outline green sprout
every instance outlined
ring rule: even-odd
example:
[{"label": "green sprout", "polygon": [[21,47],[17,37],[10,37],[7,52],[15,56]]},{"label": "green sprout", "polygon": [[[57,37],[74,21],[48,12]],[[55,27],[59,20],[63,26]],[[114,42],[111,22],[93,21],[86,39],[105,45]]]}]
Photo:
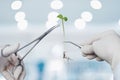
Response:
[{"label": "green sprout", "polygon": [[57,17],[60,19],[61,19],[62,23],[63,33],[65,38],[65,33],[64,22],[68,21],[68,18],[66,17],[61,14],[60,13]]},{"label": "green sprout", "polygon": [[[63,35],[65,40],[65,33],[64,22],[68,21],[68,18],[64,16],[61,14],[60,13],[57,17],[61,20],[63,31]],[[63,59],[67,59],[68,61],[71,60],[70,58],[66,56],[66,51],[64,51],[63,54]],[[65,48],[65,43],[64,46]]]}]

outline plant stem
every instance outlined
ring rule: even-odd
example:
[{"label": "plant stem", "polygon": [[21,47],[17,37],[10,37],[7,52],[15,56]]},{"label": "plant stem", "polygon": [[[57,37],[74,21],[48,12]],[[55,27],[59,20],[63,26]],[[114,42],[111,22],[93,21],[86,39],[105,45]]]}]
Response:
[{"label": "plant stem", "polygon": [[[65,41],[65,31],[64,24],[64,20],[62,18],[62,22],[63,34],[63,41]],[[65,43],[63,43],[63,47],[64,51],[63,53],[67,52],[65,50]]]},{"label": "plant stem", "polygon": [[65,38],[65,33],[64,24],[64,20],[62,18],[62,22],[63,32],[64,40]]}]

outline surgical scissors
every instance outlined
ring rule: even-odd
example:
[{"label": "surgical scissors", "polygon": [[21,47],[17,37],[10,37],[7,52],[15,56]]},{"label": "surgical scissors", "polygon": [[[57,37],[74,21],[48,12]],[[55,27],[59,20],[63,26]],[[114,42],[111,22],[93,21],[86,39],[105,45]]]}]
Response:
[{"label": "surgical scissors", "polygon": [[[56,26],[54,26],[41,35],[41,36],[30,42],[31,42],[22,47],[16,51],[16,55],[17,55],[17,52],[21,51],[21,50],[34,43],[35,43],[32,48],[26,53],[25,56],[23,56],[23,58],[21,60],[23,60],[44,37],[47,36],[51,31],[53,31],[55,28],[59,27],[60,25],[56,25]],[[35,42],[36,42],[36,43]]]},{"label": "surgical scissors", "polygon": [[22,60],[33,50],[33,47],[34,49],[36,45],[46,36],[52,31],[56,28],[60,26],[61,25],[58,25],[54,26],[41,35],[41,36],[29,43],[17,50],[15,54],[17,57],[17,52],[18,52],[23,49],[32,44],[35,42],[36,42],[32,47],[21,59],[19,58],[18,57],[19,62],[18,66],[22,66],[20,67],[24,68],[22,64]]},{"label": "surgical scissors", "polygon": [[[22,68],[22,70],[19,76],[18,76],[18,80],[19,80],[20,77],[22,75],[22,72],[24,71],[24,67],[22,63],[23,60],[33,50],[33,48],[35,48],[35,46],[46,36],[52,31],[56,28],[60,26],[59,24],[57,25],[52,27],[53,27],[46,31],[45,33],[42,34],[42,35],[29,43],[27,44],[16,51],[15,51],[15,55],[18,56],[18,52],[25,48],[28,46],[32,44],[35,43],[30,49],[21,59],[20,58],[18,58],[18,64],[15,69],[20,66]],[[7,57],[11,55],[6,56],[3,54],[3,51],[5,47],[8,47],[9,45],[7,45],[1,50],[1,54],[3,57]],[[35,42],[36,42],[36,43]]]}]

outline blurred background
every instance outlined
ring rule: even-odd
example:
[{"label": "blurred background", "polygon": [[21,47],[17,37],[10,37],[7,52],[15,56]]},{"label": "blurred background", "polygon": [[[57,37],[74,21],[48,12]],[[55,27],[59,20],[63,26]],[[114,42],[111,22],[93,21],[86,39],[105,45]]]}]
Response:
[{"label": "blurred background", "polygon": [[[95,60],[89,60],[83,57],[82,57],[80,49],[70,44],[63,44],[63,40],[68,40],[74,42],[78,44],[81,42],[98,33],[112,29],[116,30],[119,34],[120,28],[120,11],[118,11],[120,1],[118,0],[0,0],[0,38],[0,44],[1,46],[7,44],[13,44],[20,43],[21,47],[40,36],[42,34],[47,30],[53,26],[57,24],[60,24],[62,22],[56,17],[60,14],[62,14],[68,18],[68,21],[64,23],[65,27],[65,38],[63,38],[63,34],[62,27],[56,29],[46,36],[34,49],[24,60],[27,73],[25,80],[112,80],[113,77],[110,66],[105,62],[98,62]],[[19,51],[19,55],[24,56],[26,52],[30,49],[31,46],[28,47],[20,52]],[[72,59],[69,61],[63,59],[64,46],[65,47],[66,55]],[[1,75],[0,80],[5,80]]]}]

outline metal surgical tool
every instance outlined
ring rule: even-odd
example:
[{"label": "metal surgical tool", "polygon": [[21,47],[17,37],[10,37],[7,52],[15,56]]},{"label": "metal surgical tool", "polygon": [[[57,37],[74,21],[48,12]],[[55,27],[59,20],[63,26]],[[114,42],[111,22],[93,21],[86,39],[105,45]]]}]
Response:
[{"label": "metal surgical tool", "polygon": [[[35,43],[30,49],[31,50],[27,50],[29,51],[21,58],[18,58],[18,63],[15,67],[14,70],[18,68],[19,67],[23,68],[21,69],[21,73],[19,74],[18,79],[19,80],[20,76],[21,76],[23,71],[24,71],[24,66],[22,62],[25,57],[31,52],[42,39],[55,29],[61,26],[59,25],[55,25],[57,26],[54,26],[48,30],[39,37],[27,44],[16,51],[15,52],[15,56],[18,56],[18,52],[22,50],[32,44]],[[1,51],[2,56],[5,57],[9,57],[11,55],[5,56],[3,54],[4,47]],[[10,46],[8,45],[4,46],[6,47]]]},{"label": "metal surgical tool", "polygon": [[64,43],[68,43],[72,44],[77,47],[81,49],[81,46],[78,45],[70,41],[64,41]]}]

